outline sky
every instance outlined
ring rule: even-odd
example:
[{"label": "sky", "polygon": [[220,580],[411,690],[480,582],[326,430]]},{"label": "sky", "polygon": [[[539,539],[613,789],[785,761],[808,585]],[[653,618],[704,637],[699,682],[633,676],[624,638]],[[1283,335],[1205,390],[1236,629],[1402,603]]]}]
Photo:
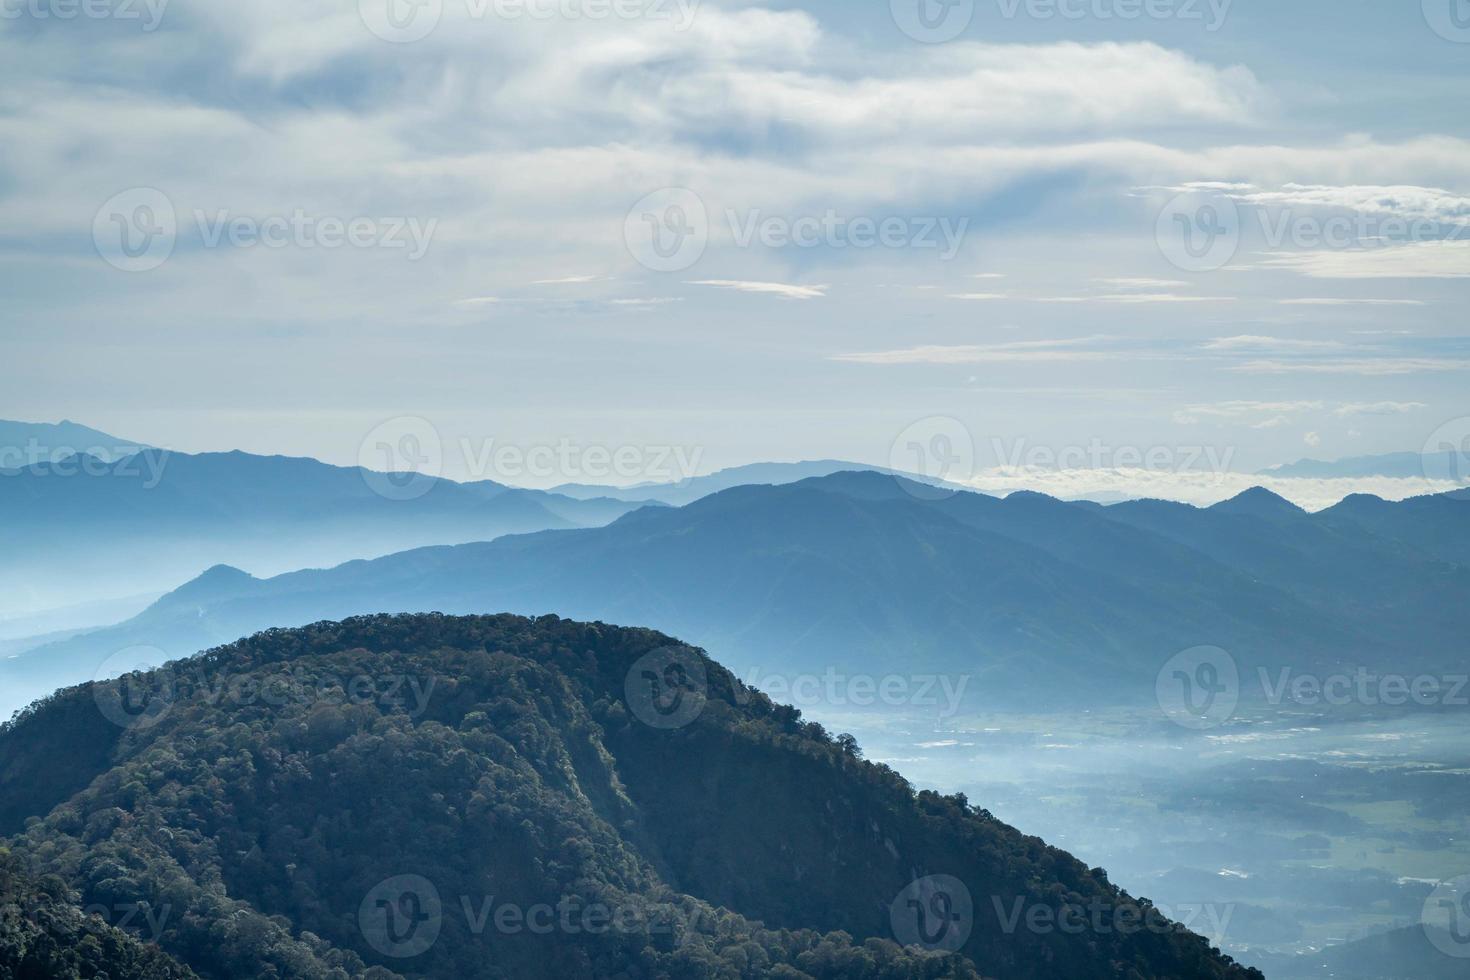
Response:
[{"label": "sky", "polygon": [[[1308,457],[1327,459],[1470,443],[1470,339],[1463,325],[1470,280],[1470,15],[1465,0],[820,0],[758,3],[702,0],[0,0],[0,418],[78,422],[182,451],[240,448],[352,463],[421,455],[446,475],[540,485],[658,479],[764,459],[839,458],[904,466],[997,488],[1027,481],[1014,468],[1063,461],[1062,489],[1146,484],[1161,495],[1189,496],[1196,482]],[[552,467],[515,463],[532,451],[558,447]]]}]

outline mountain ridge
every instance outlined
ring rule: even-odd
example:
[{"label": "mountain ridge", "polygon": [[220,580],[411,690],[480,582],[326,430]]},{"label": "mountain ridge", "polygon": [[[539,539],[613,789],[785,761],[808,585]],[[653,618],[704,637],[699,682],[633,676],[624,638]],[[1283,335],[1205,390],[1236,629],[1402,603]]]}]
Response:
[{"label": "mountain ridge", "polygon": [[[261,633],[152,674],[61,691],[0,729],[0,798],[13,849],[91,899],[124,897],[173,909],[158,943],[206,978],[269,972],[276,977],[646,978],[930,978],[1260,980],[1067,854],[1017,832],[962,798],[915,791],[902,777],[756,691],[696,650],[655,632],[558,617],[368,616]],[[475,930],[456,899],[487,896],[522,909],[597,906],[673,916],[676,940],[648,930]],[[407,948],[413,933],[371,929],[372,898],[391,886],[434,901],[432,940]],[[945,897],[955,928],[913,933],[910,894]],[[1007,926],[1010,909],[1090,916],[1084,930]],[[118,725],[106,709],[142,692],[156,699]],[[301,695],[263,698],[276,679],[287,679]],[[77,760],[61,775],[45,767],[60,752]],[[678,692],[642,686],[644,676],[662,677]],[[405,677],[420,683],[390,688],[384,681]]]}]

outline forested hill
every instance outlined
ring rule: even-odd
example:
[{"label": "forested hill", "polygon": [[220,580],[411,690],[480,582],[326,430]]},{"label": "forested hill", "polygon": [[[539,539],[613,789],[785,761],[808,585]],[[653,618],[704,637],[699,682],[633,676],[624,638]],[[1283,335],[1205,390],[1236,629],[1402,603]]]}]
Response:
[{"label": "forested hill", "polygon": [[25,873],[15,856],[0,850],[0,978],[7,980],[38,980],[56,978],[87,980],[193,980],[194,974],[157,949],[124,930],[134,922],[149,922],[153,910],[139,907],[81,909],[76,895],[58,878],[38,880]]},{"label": "forested hill", "polygon": [[1109,884],[1104,874],[1003,824],[961,798],[916,792],[893,770],[863,761],[859,749],[745,687],[700,653],[653,632],[543,617],[372,616],[261,634],[152,674],[66,690],[38,704],[0,731],[0,797],[9,845],[34,873],[59,875],[88,902],[139,903],[161,911],[158,944],[203,977],[336,978],[830,978],[989,977],[1010,980],[1259,978]]}]

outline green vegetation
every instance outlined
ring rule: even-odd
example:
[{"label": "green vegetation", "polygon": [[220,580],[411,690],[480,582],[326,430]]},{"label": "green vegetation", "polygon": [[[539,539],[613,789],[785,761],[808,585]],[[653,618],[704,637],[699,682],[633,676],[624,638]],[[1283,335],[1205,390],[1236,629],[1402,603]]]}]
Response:
[{"label": "green vegetation", "polygon": [[52,877],[38,880],[26,874],[14,856],[0,849],[0,980],[176,980],[192,979],[195,975],[153,946],[146,945],[106,921],[101,915],[84,913],[78,906],[78,897],[59,879]]},{"label": "green vegetation", "polygon": [[[145,683],[172,696],[151,724],[120,728],[97,708],[139,678],[60,691],[0,730],[0,794],[11,845],[36,872],[61,876],[88,903],[167,909],[156,938],[163,948],[205,978],[707,978],[711,980],[944,978],[1190,980],[1257,977],[1175,925],[1135,926],[1152,908],[1112,888],[1104,875],[956,798],[917,792],[888,767],[863,761],[857,747],[751,690],[694,650],[676,649],[708,681],[702,711],[680,728],[646,725],[626,692],[631,667],[674,642],[654,632],[561,620],[427,615],[369,617],[260,634],[149,676]],[[897,944],[889,908],[912,881],[937,874],[963,881],[974,901],[960,956]],[[1078,930],[1006,924],[1014,909],[1057,911],[1088,908],[1090,927]],[[498,917],[505,910],[574,909],[544,932]],[[410,904],[382,883],[404,877],[420,883]],[[424,948],[399,942],[424,924]]]}]

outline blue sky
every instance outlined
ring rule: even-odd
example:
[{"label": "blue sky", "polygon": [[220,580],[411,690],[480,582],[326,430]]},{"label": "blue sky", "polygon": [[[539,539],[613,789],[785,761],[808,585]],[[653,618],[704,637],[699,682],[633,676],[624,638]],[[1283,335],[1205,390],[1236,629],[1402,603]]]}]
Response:
[{"label": "blue sky", "polygon": [[[238,447],[355,462],[366,434],[398,415],[429,420],[445,444],[696,446],[704,469],[759,459],[841,457],[889,463],[912,431],[964,430],[977,480],[1020,449],[1210,447],[1244,473],[1286,460],[1418,449],[1469,415],[1470,342],[1462,325],[1470,274],[1470,7],[1462,0],[1267,3],[1262,0],[1018,0],[767,3],[661,0],[525,0],[428,0],[389,19],[388,1],[93,0],[90,15],[62,18],[69,0],[0,0],[0,290],[0,352],[8,369],[0,417],[77,420],[184,450]],[[470,476],[463,457],[447,448],[444,472]]]}]

